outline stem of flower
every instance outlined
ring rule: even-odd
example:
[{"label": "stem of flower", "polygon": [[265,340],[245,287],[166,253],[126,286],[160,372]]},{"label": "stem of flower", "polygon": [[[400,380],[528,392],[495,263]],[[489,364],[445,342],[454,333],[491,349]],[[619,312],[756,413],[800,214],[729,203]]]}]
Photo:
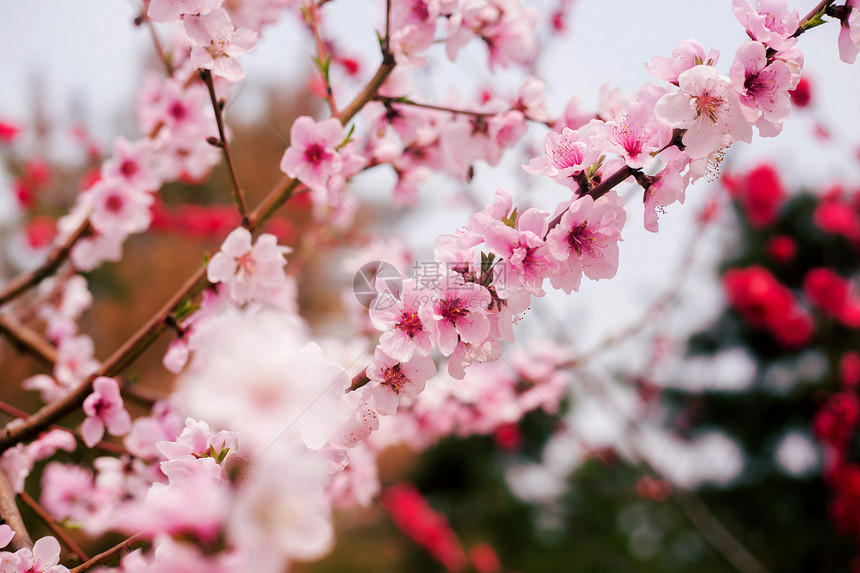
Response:
[{"label": "stem of flower", "polygon": [[224,127],[222,103],[218,101],[214,88],[211,71],[206,69],[201,69],[199,72],[200,77],[206,85],[208,90],[215,114],[220,141],[219,147],[222,149],[226,160],[233,184],[233,198],[243,219],[243,226],[248,226],[248,210],[243,191],[240,184],[235,166],[226,136]]},{"label": "stem of flower", "polygon": [[50,254],[43,264],[28,273],[20,275],[6,284],[0,293],[0,307],[42,281],[55,272],[58,267],[66,260],[71,250],[78,240],[84,237],[92,231],[88,219],[80,224],[69,236],[64,243],[56,247]]},{"label": "stem of flower", "polygon": [[89,558],[74,541],[68,535],[64,529],[48,514],[46,510],[24,491],[18,493],[22,501],[34,511],[37,515],[53,532],[73,553],[75,553],[82,562],[87,562]]},{"label": "stem of flower", "polygon": [[143,533],[137,533],[106,551],[97,555],[79,566],[71,569],[69,573],[82,573],[107,560],[119,553],[144,539]]}]

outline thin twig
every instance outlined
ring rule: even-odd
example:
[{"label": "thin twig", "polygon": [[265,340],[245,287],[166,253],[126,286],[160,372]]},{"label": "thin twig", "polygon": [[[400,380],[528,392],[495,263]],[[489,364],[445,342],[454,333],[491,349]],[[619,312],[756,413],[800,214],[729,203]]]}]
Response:
[{"label": "thin twig", "polygon": [[87,235],[91,230],[88,219],[80,224],[68,237],[64,243],[56,247],[41,266],[27,273],[20,275],[8,282],[0,292],[0,307],[30,288],[38,284],[53,273],[67,258],[72,248],[78,240]]},{"label": "thin twig", "polygon": [[330,66],[330,62],[319,28],[319,20],[317,16],[317,5],[314,1],[310,1],[307,6],[306,21],[316,44],[317,60],[320,74],[323,81],[326,94],[326,98],[333,118],[338,118],[339,114],[331,86],[329,70]]},{"label": "thin twig", "polygon": [[144,539],[143,533],[137,533],[111,548],[87,561],[81,565],[71,569],[69,573],[82,573],[107,560],[124,550]]},{"label": "thin twig", "polygon": [[52,367],[58,361],[58,353],[56,348],[41,335],[19,321],[14,317],[6,313],[0,313],[0,332],[21,349],[31,354],[45,364]]},{"label": "thin twig", "polygon": [[82,562],[87,562],[89,558],[74,541],[68,535],[64,528],[59,525],[47,512],[47,511],[28,494],[24,490],[18,494],[23,502],[31,508],[39,517],[72,552],[75,553]]},{"label": "thin twig", "polygon": [[207,69],[201,69],[199,72],[201,78],[207,87],[216,117],[216,121],[220,140],[218,145],[222,150],[226,160],[233,184],[233,191],[232,195],[242,217],[244,226],[247,221],[248,210],[243,191],[239,182],[238,175],[236,169],[225,133],[222,104],[217,98],[214,88],[211,71]]},{"label": "thin twig", "polygon": [[[459,115],[464,115],[482,119],[493,117],[511,110],[506,110],[498,112],[484,112],[454,108],[430,104],[416,102],[408,99],[404,99],[388,97],[378,97],[377,100],[388,104],[394,104],[403,105]],[[553,121],[541,121],[530,118],[524,115],[525,119],[529,121],[550,127],[553,125]]]}]

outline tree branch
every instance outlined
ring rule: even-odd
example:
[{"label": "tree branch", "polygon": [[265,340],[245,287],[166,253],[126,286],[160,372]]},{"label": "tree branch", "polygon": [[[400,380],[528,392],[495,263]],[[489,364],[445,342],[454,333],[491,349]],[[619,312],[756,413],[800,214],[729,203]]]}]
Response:
[{"label": "tree branch", "polygon": [[0,292],[0,307],[30,288],[38,284],[53,273],[67,258],[72,248],[79,239],[87,235],[91,230],[88,218],[77,227],[69,236],[63,244],[55,248],[41,266],[28,273],[22,274],[8,282]]},{"label": "tree branch", "polygon": [[81,565],[71,569],[69,573],[82,573],[109,559],[117,554],[144,539],[143,533],[138,533],[109,549],[95,556]]},{"label": "tree branch", "polygon": [[89,558],[69,536],[63,528],[28,494],[23,490],[19,495],[23,502],[32,509],[39,517],[68,548],[79,557],[82,562],[86,562]]}]

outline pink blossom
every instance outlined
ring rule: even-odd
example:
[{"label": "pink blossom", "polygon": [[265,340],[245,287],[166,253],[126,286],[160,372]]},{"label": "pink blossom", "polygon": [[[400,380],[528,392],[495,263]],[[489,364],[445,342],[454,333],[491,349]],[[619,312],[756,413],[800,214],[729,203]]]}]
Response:
[{"label": "pink blossom", "polygon": [[778,59],[768,63],[765,46],[759,42],[746,42],[739,48],[731,68],[732,83],[740,96],[740,101],[748,112],[747,116],[750,121],[754,121],[762,136],[771,137],[779,134],[785,120],[789,117],[791,110],[789,91],[793,88],[791,71],[786,63]]},{"label": "pink blossom", "polygon": [[840,59],[846,63],[853,64],[860,49],[860,5],[858,5],[857,0],[848,0],[845,5],[850,11],[847,17],[842,21],[838,38],[838,44]]},{"label": "pink blossom", "polygon": [[491,297],[486,288],[473,282],[465,282],[461,275],[450,272],[442,278],[441,288],[434,294],[433,316],[437,324],[437,342],[440,352],[445,356],[450,356],[457,346],[462,343],[474,344],[483,342],[489,334],[490,325],[486,315],[486,310],[490,305]]},{"label": "pink blossom", "polygon": [[10,543],[14,536],[15,532],[9,525],[4,523],[5,524],[0,524],[0,547],[5,547]]},{"label": "pink blossom", "polygon": [[213,283],[223,283],[228,287],[230,296],[236,303],[241,304],[254,301],[264,302],[272,291],[286,283],[286,275],[284,269],[286,262],[284,255],[292,251],[287,247],[278,246],[276,236],[269,234],[260,235],[253,245],[251,233],[243,227],[239,227],[230,233],[215,256],[211,260],[207,269],[207,279]]},{"label": "pink blossom", "polygon": [[346,414],[337,428],[331,441],[333,446],[338,447],[353,448],[363,441],[379,428],[377,409],[373,403],[370,388],[364,387],[355,391],[351,391],[344,394],[342,400]]},{"label": "pink blossom", "polygon": [[25,481],[32,470],[36,462],[48,458],[61,449],[67,452],[73,452],[77,446],[77,441],[73,434],[65,430],[56,429],[47,432],[28,445],[19,444],[6,450],[0,458],[0,469],[6,476],[14,492],[23,491]]},{"label": "pink blossom", "polygon": [[17,571],[20,573],[69,573],[69,569],[59,563],[61,548],[59,542],[52,536],[40,538],[35,543],[32,550],[25,548],[20,550],[15,554],[20,560]]},{"label": "pink blossom", "polygon": [[261,457],[255,471],[240,483],[227,524],[229,541],[239,548],[247,560],[239,570],[263,573],[281,573],[286,561],[316,559],[326,554],[332,546],[334,539],[330,503],[326,491],[330,478],[327,462],[318,454],[304,449],[286,447],[279,442],[273,450]]},{"label": "pink blossom", "polygon": [[149,227],[151,220],[151,214],[149,209],[154,200],[152,193],[129,186],[120,180],[102,180],[93,187],[88,193],[89,201],[92,205],[90,220],[94,228],[102,234],[123,236],[144,231]]},{"label": "pink blossom", "polygon": [[[501,266],[507,277],[514,278],[536,296],[543,296],[542,284],[544,279],[552,274],[557,269],[557,264],[546,247],[543,239],[547,231],[547,212],[532,208],[519,215],[514,227],[498,221],[485,230],[486,244],[489,250],[504,260],[495,263]],[[515,285],[508,285],[506,280],[504,287]]]},{"label": "pink blossom", "polygon": [[205,15],[187,16],[184,20],[186,33],[197,43],[192,50],[190,62],[193,67],[212,70],[213,75],[219,76],[231,82],[240,81],[246,74],[237,57],[254,48],[257,40],[257,33],[250,30],[236,29],[225,11],[218,8]]},{"label": "pink blossom", "polygon": [[83,440],[88,447],[92,447],[101,440],[106,428],[109,434],[116,436],[126,435],[131,427],[131,419],[124,407],[122,398],[117,381],[113,378],[101,376],[95,379],[93,383],[93,392],[83,401],[83,410],[87,417],[84,421],[81,428]]},{"label": "pink blossom", "polygon": [[113,149],[113,156],[104,162],[102,169],[102,175],[105,180],[121,181],[127,186],[142,191],[155,191],[160,187],[161,182],[154,169],[153,145],[150,139],[144,138],[131,142],[121,137],[114,142]]},{"label": "pink blossom", "polygon": [[95,485],[91,471],[82,467],[52,461],[46,467],[42,477],[42,491],[41,502],[45,509],[58,521],[67,520],[82,526],[91,534],[99,534],[112,525],[112,516],[118,502],[118,492],[101,489]]},{"label": "pink blossom", "polygon": [[203,14],[218,6],[222,0],[152,0],[149,6],[148,13],[149,18],[156,22],[163,23],[171,22],[180,18],[180,16],[187,14]]},{"label": "pink blossom", "polygon": [[308,116],[300,116],[293,124],[290,134],[291,145],[286,151],[280,163],[281,170],[291,177],[296,178],[313,190],[324,191],[330,177],[341,170],[342,161],[337,149],[343,139],[343,126],[337,118],[331,118],[318,123]]},{"label": "pink blossom", "polygon": [[418,354],[413,355],[411,359],[402,363],[388,355],[377,347],[372,364],[367,369],[367,375],[373,385],[371,389],[375,406],[381,415],[392,415],[396,412],[400,396],[415,397],[423,391],[425,383],[436,371],[436,365],[430,357]]},{"label": "pink blossom", "polygon": [[[672,148],[676,152],[666,165],[658,174],[651,178],[651,184],[645,192],[644,208],[644,226],[648,231],[657,232],[659,228],[657,211],[663,212],[663,208],[677,201],[684,202],[687,179],[681,174],[689,164],[689,157],[682,151]],[[667,150],[661,157],[665,160],[669,158],[665,154],[672,150]]]},{"label": "pink blossom", "polygon": [[207,143],[207,136],[211,134],[201,128],[190,127],[181,129],[162,129],[155,141],[162,178],[168,180],[175,180],[181,177],[196,181],[204,179],[209,173],[211,169],[221,159],[221,154],[217,148]]},{"label": "pink blossom", "polygon": [[414,279],[403,280],[399,294],[380,289],[379,280],[377,282],[379,293],[370,308],[369,315],[374,327],[383,332],[378,345],[384,352],[400,361],[409,361],[415,351],[425,355],[430,353],[434,347],[435,323],[428,314],[429,305],[425,304],[427,295],[430,291],[416,287]]},{"label": "pink blossom", "polygon": [[655,106],[655,116],[674,128],[687,129],[682,139],[687,154],[693,159],[703,158],[737,140],[750,141],[752,136],[751,123],[744,117],[738,97],[729,78],[719,75],[712,66],[700,65],[682,73],[679,77],[680,91],[662,96]]},{"label": "pink blossom", "polygon": [[793,36],[798,27],[800,20],[798,10],[789,11],[785,0],[759,0],[757,9],[753,11],[745,0],[733,0],[733,11],[736,18],[746,29],[751,39],[761,42],[778,51],[790,48],[796,43],[797,38]]},{"label": "pink blossom", "polygon": [[623,207],[623,201],[612,191],[595,201],[591,196],[586,195],[566,204],[561,204],[565,209],[558,224],[550,230],[547,236],[547,245],[550,252],[560,264],[560,273],[550,279],[554,288],[562,288],[568,295],[573,290],[578,290],[583,273],[591,279],[611,278],[615,275],[618,265],[618,243],[626,217]]},{"label": "pink blossom", "polygon": [[701,64],[712,66],[716,64],[719,58],[719,52],[711,49],[706,56],[703,46],[695,40],[684,40],[672,53],[670,57],[653,57],[650,65],[646,64],[649,73],[656,78],[664,80],[677,86],[680,74]]},{"label": "pink blossom", "polygon": [[592,126],[587,126],[575,131],[565,127],[560,134],[552,131],[547,134],[545,141],[545,155],[531,160],[529,164],[525,169],[529,172],[554,178],[573,188],[577,187],[576,183],[570,179],[590,167],[597,159],[600,153],[598,149],[591,144]]}]

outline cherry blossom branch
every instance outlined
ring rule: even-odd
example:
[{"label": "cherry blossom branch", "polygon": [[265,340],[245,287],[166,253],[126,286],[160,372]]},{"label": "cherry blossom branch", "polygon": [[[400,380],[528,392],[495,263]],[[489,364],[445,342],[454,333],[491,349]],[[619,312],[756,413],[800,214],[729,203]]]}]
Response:
[{"label": "cherry blossom branch", "polygon": [[[168,328],[167,317],[177,309],[182,302],[199,294],[208,284],[205,266],[197,270],[154,316],[106,360],[98,370],[61,399],[44,406],[21,423],[4,427],[0,432],[0,452],[19,442],[35,436],[44,428],[79,407],[91,391],[92,383],[97,376],[114,376],[120,372],[140,355]],[[256,209],[246,219],[248,229],[254,232],[285,202],[294,194],[299,185],[297,180],[285,176],[267,195]],[[393,55],[383,52],[383,61],[374,76],[341,115],[341,120],[346,123],[353,118],[365,104],[372,100],[395,66]],[[215,100],[216,117],[220,117],[219,108]],[[223,128],[223,123],[219,122],[219,127]]]},{"label": "cherry blossom branch", "polygon": [[20,275],[8,282],[0,292],[0,306],[8,302],[39,283],[55,272],[58,267],[66,260],[73,246],[91,231],[89,221],[85,220],[71,233],[64,243],[53,250],[43,264],[30,272]]},{"label": "cherry blossom branch", "polygon": [[143,540],[143,533],[139,533],[132,536],[111,548],[95,556],[81,565],[71,569],[69,573],[82,573],[109,559],[122,551]]},{"label": "cherry blossom branch", "polygon": [[[631,176],[635,176],[640,170],[633,169],[626,165],[583,194],[587,194],[596,200],[624,181]],[[547,233],[559,224],[564,214],[567,210],[565,209],[550,221],[548,225]]]},{"label": "cherry blossom branch", "polygon": [[148,10],[150,2],[147,0],[144,4],[144,9],[143,11],[136,21],[145,20],[146,24],[149,29],[154,48],[158,57],[164,65],[167,75],[171,77],[173,76],[174,70],[172,65],[163,48],[152,21],[148,16]]},{"label": "cherry blossom branch", "polygon": [[33,510],[37,515],[54,533],[71,551],[77,555],[82,562],[87,562],[89,558],[66,532],[45,510],[39,503],[23,490],[19,495],[23,502]]},{"label": "cherry blossom branch", "polygon": [[833,3],[836,0],[822,0],[802,19],[792,37],[798,37],[811,27],[811,23],[820,18]]},{"label": "cherry blossom branch", "polygon": [[[491,118],[504,112],[483,112],[453,108],[431,104],[419,103],[404,97],[377,97],[376,100],[386,104],[399,104],[458,115],[465,115],[481,119]],[[551,128],[553,125],[553,121],[541,121],[525,116],[525,119]]]},{"label": "cherry blossom branch", "polygon": [[32,355],[48,366],[52,366],[56,363],[58,355],[57,349],[42,336],[7,313],[0,313],[0,333],[9,338],[16,346]]},{"label": "cherry blossom branch", "polygon": [[0,471],[0,515],[15,533],[12,543],[15,549],[32,548],[33,544],[22,518],[19,510],[15,501],[15,493],[9,484],[4,472]]},{"label": "cherry blossom branch", "polygon": [[236,169],[225,133],[223,117],[223,102],[218,100],[215,92],[212,78],[211,71],[207,69],[201,69],[199,72],[200,77],[206,85],[208,90],[215,114],[220,139],[216,141],[210,140],[210,142],[222,149],[226,160],[233,184],[233,198],[238,208],[243,220],[243,226],[247,226],[248,214],[248,210],[243,191],[239,182],[238,175]]},{"label": "cherry blossom branch", "polygon": [[98,370],[62,398],[46,405],[20,423],[11,427],[7,426],[0,430],[0,451],[5,450],[15,443],[35,436],[44,428],[79,407],[91,391],[92,383],[99,376],[113,376],[119,373],[149,347],[167,327],[165,317],[174,311],[187,298],[193,298],[203,290],[207,284],[205,267],[200,267],[157,313],[103,363]]}]

